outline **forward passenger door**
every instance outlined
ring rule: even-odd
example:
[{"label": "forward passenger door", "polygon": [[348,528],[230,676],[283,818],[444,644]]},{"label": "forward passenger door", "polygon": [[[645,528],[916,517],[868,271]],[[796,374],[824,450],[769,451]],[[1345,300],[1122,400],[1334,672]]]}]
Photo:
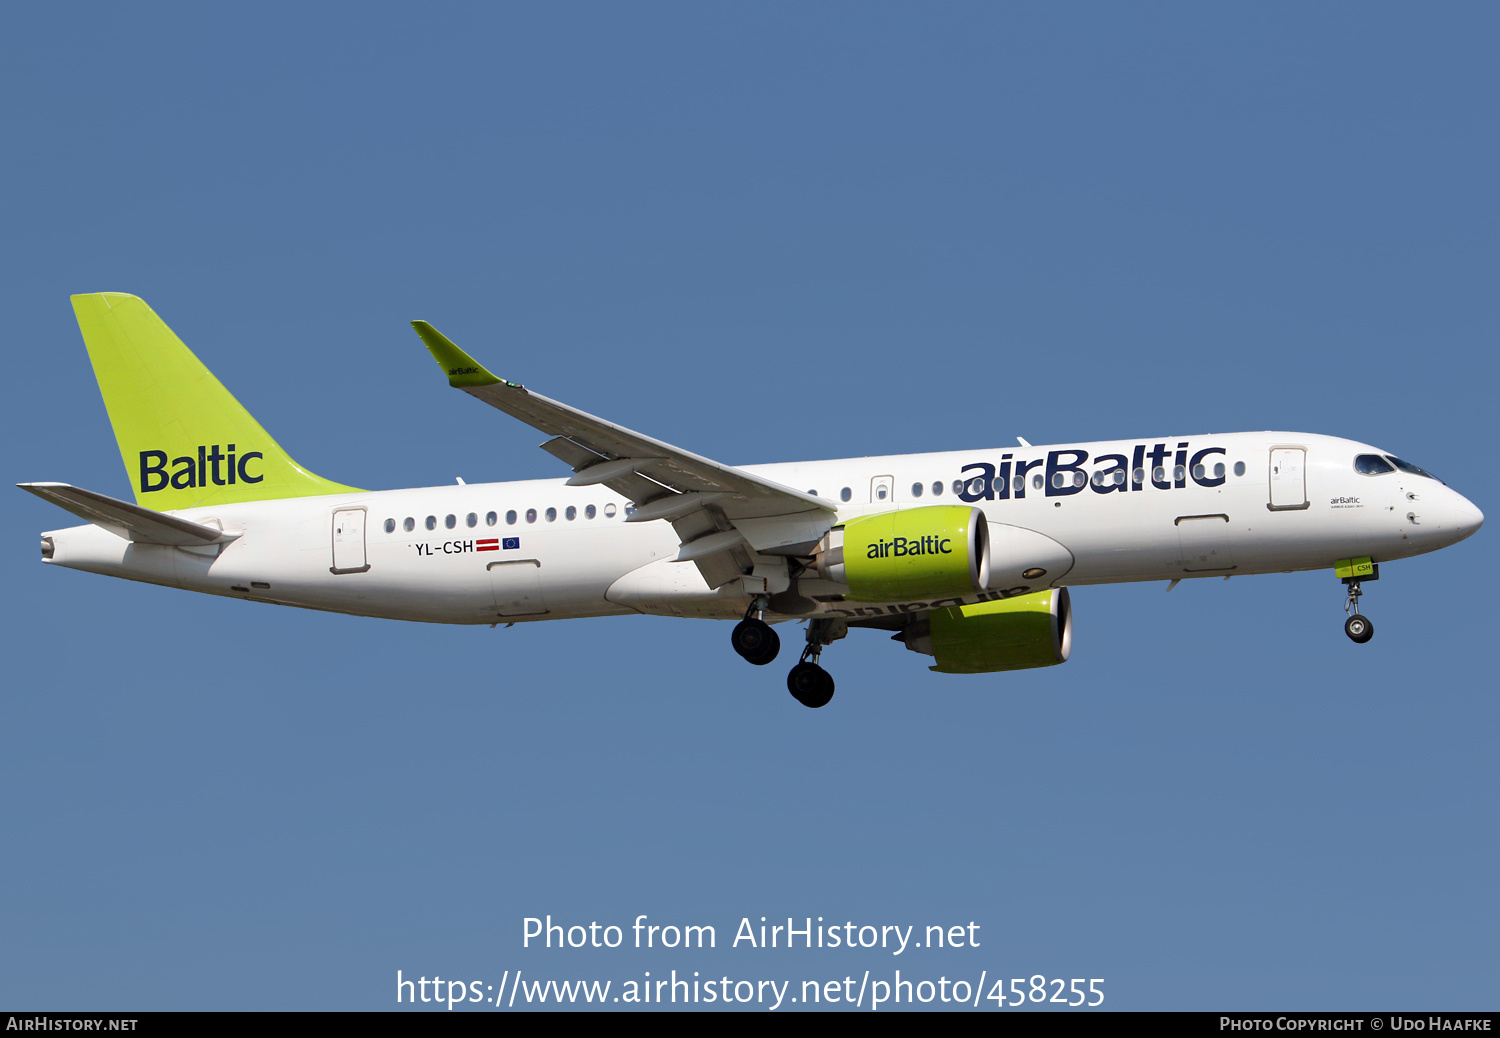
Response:
[{"label": "forward passenger door", "polygon": [[1269,508],[1274,511],[1304,509],[1308,507],[1305,477],[1305,448],[1275,448],[1270,451],[1270,495]]}]

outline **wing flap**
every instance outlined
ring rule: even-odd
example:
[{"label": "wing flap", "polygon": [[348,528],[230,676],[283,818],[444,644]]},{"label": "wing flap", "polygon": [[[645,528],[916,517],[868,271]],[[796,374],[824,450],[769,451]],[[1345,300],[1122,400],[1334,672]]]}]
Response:
[{"label": "wing flap", "polygon": [[576,472],[591,465],[607,460],[602,456],[562,436],[558,436],[541,444],[541,448],[561,460]]}]

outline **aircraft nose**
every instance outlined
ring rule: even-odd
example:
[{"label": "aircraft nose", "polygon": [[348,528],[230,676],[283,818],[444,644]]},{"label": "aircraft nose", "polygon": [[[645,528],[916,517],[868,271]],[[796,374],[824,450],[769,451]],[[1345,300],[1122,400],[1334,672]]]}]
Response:
[{"label": "aircraft nose", "polygon": [[1469,537],[1483,525],[1484,517],[1481,511],[1467,499],[1460,495],[1455,495],[1457,498],[1455,511],[1457,532],[1460,540]]}]

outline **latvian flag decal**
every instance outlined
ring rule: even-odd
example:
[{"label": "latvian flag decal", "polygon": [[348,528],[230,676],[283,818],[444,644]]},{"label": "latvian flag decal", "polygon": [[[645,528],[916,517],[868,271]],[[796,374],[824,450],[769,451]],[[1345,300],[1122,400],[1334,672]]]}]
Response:
[{"label": "latvian flag decal", "polygon": [[479,552],[499,550],[499,544],[498,539],[490,538],[492,539],[480,539],[475,542],[475,550]]}]

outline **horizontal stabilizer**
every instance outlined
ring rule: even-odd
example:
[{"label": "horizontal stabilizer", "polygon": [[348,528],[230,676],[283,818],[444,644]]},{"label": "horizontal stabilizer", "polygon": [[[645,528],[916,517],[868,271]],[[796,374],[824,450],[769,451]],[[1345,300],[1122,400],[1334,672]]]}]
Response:
[{"label": "horizontal stabilizer", "polygon": [[23,489],[123,538],[134,542],[165,545],[198,546],[235,539],[239,534],[225,534],[221,530],[63,483],[41,482],[17,485]]}]

